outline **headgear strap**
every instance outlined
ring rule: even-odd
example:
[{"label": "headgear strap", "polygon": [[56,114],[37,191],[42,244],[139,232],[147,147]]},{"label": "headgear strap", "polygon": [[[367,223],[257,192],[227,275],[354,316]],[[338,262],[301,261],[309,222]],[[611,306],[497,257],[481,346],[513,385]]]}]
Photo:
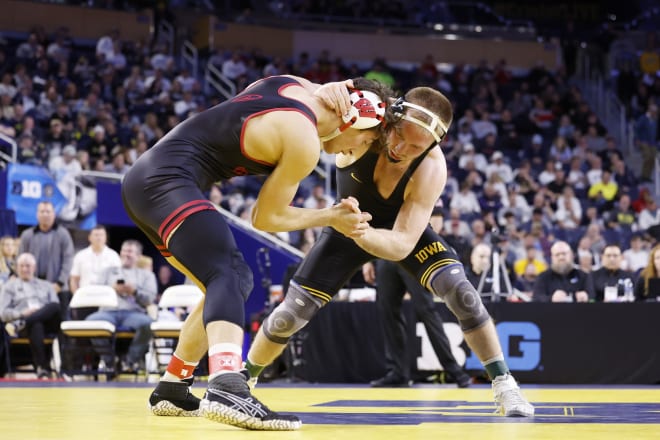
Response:
[{"label": "headgear strap", "polygon": [[[399,97],[391,106],[392,111],[395,116],[413,123],[425,129],[434,137],[435,141],[439,144],[447,133],[448,127],[437,115],[426,108],[413,103],[407,102],[403,97]],[[426,114],[431,120],[430,124],[429,124],[413,116],[409,115],[405,112],[405,107],[414,109]],[[442,135],[438,135],[438,128],[442,131]]]}]

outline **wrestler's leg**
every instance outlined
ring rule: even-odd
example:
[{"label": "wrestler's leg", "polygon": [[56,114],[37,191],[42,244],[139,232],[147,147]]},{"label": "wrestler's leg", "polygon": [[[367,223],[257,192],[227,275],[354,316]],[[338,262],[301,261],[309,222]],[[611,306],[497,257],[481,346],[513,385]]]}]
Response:
[{"label": "wrestler's leg", "polygon": [[[447,306],[456,317],[463,331],[466,342],[482,363],[492,381],[496,401],[501,412],[508,416],[532,416],[535,408],[524,399],[505,361],[500,342],[490,315],[482,303],[480,295],[466,277],[463,267],[457,256],[440,236],[428,228],[423,234],[412,253],[400,263],[417,278],[423,286],[444,300]],[[428,258],[417,258],[423,250]]]},{"label": "wrestler's leg", "polygon": [[248,352],[246,366],[252,378],[256,378],[264,368],[275,360],[285,348],[289,337],[304,327],[320,308],[329,302],[332,298],[364,262],[369,261],[372,257],[361,249],[350,239],[329,228],[325,228],[317,241],[302,262],[295,274],[283,301],[264,322],[257,334]]}]

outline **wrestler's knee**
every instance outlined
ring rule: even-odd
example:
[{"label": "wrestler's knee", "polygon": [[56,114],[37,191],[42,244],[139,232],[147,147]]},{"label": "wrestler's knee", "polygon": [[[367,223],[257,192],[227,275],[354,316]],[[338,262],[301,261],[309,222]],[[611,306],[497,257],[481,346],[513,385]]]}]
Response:
[{"label": "wrestler's knee", "polygon": [[479,294],[466,277],[462,266],[458,265],[453,265],[439,271],[433,278],[430,284],[433,292],[444,300],[448,307],[457,318],[464,332],[480,327],[491,318],[482,302]]},{"label": "wrestler's knee", "polygon": [[232,254],[232,267],[238,279],[237,285],[238,283],[239,291],[246,302],[254,286],[253,275],[252,271],[248,264],[245,261],[242,254],[239,250],[235,250]]},{"label": "wrestler's knee", "polygon": [[321,301],[315,298],[297,284],[292,282],[283,302],[267,317],[262,326],[264,334],[270,341],[280,344],[286,344],[290,337],[305,326],[323,304]]}]

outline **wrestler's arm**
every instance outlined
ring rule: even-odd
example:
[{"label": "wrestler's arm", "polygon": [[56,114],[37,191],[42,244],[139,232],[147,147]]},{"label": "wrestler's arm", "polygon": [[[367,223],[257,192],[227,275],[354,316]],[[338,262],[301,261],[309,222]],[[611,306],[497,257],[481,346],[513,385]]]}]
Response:
[{"label": "wrestler's arm", "polygon": [[304,78],[291,75],[284,75],[292,78],[296,80],[309,92],[322,99],[326,106],[334,110],[338,116],[340,116],[347,113],[350,107],[350,99],[348,89],[354,87],[353,80],[349,79],[344,81],[330,82],[323,84],[314,83]]},{"label": "wrestler's arm", "polygon": [[364,250],[377,257],[394,261],[400,261],[409,255],[425,229],[428,225],[433,209],[445,186],[447,175],[445,158],[438,147],[434,152],[427,157],[413,175],[407,186],[404,201],[399,211],[392,229],[370,228],[360,237],[353,239]]},{"label": "wrestler's arm", "polygon": [[291,206],[301,180],[310,174],[318,162],[320,151],[320,143],[315,127],[308,123],[293,123],[289,122],[281,131],[282,155],[274,170],[264,182],[252,211],[252,222],[255,228],[270,232],[298,230],[313,227],[331,226],[340,232],[352,237],[367,229],[370,216],[365,213],[360,213],[350,201],[345,201],[331,207],[320,209],[299,208]]}]

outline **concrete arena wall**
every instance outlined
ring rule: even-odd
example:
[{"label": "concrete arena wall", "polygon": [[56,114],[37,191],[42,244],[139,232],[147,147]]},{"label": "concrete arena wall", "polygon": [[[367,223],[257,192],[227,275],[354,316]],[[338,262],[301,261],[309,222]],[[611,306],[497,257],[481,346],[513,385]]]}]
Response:
[{"label": "concrete arena wall", "polygon": [[550,68],[556,68],[559,51],[558,44],[529,41],[470,39],[447,40],[436,36],[395,35],[377,33],[363,34],[337,32],[278,29],[231,23],[217,23],[207,28],[214,30],[209,41],[216,47],[220,46],[228,49],[260,47],[266,54],[283,57],[287,59],[304,51],[314,56],[324,49],[328,49],[332,57],[340,57],[345,60],[371,60],[377,57],[383,57],[389,62],[421,62],[427,54],[432,54],[437,62],[453,64],[465,63],[473,65],[484,59],[492,65],[501,59],[506,59],[510,67],[531,68],[540,61]]},{"label": "concrete arena wall", "polygon": [[97,39],[106,34],[112,29],[119,29],[122,39],[135,41],[140,40],[148,41],[151,35],[153,19],[151,11],[147,10],[139,12],[127,12],[62,5],[13,0],[0,0],[0,35],[4,32],[27,32],[36,26],[42,26],[46,32],[50,33],[63,26],[69,27],[72,38],[83,39]]}]

